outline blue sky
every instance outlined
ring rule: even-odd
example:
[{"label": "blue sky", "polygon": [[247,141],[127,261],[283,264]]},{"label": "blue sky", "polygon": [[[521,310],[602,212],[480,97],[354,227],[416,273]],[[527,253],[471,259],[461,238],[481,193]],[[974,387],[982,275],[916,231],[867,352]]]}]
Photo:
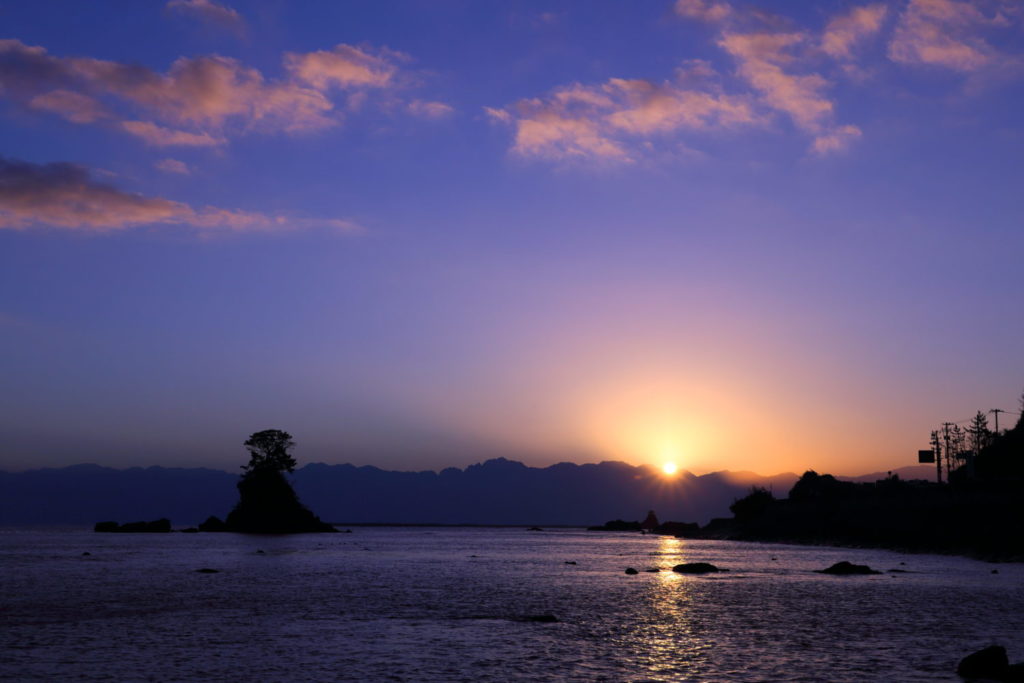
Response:
[{"label": "blue sky", "polygon": [[247,433],[275,426],[295,435],[299,461],[351,462],[395,469],[438,469],[504,454],[534,465],[611,459],[710,470],[862,472],[910,464],[936,425],[994,407],[1017,410],[1022,387],[1024,163],[1024,10],[1018,2],[931,0],[871,3],[589,2],[395,2],[307,3],[174,0],[167,3],[4,3],[0,56],[0,422],[0,466],[10,469],[78,463],[236,466]]}]

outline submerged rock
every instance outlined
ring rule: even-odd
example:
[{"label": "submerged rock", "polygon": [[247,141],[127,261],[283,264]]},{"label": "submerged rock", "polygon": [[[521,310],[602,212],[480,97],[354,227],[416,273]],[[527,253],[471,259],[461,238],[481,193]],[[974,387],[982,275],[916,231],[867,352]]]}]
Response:
[{"label": "submerged rock", "polygon": [[650,573],[657,573],[661,572],[659,568],[649,568],[645,570],[645,572]]},{"label": "submerged rock", "polygon": [[532,615],[527,617],[527,621],[539,623],[558,623],[559,619],[551,614],[543,614],[539,615]]},{"label": "submerged rock", "polygon": [[671,570],[678,573],[691,574],[713,573],[716,572],[729,571],[726,569],[720,568],[712,564],[704,562],[695,562],[693,563],[685,563],[674,566]]},{"label": "submerged rock", "polygon": [[872,569],[866,565],[859,565],[851,563],[847,561],[841,561],[823,570],[815,570],[820,573],[835,575],[857,575],[880,574],[882,572]]},{"label": "submerged rock", "polygon": [[201,568],[194,571],[198,572],[196,573],[211,574],[220,573],[220,570],[209,568]]},{"label": "submerged rock", "polygon": [[626,568],[624,573],[627,575],[635,575],[639,573],[635,568],[629,567],[627,568]]}]

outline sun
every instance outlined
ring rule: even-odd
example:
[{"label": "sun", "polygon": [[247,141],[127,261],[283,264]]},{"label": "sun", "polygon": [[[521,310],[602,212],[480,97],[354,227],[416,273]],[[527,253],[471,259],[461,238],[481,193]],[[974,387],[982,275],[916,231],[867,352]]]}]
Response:
[{"label": "sun", "polygon": [[670,476],[674,475],[678,471],[677,465],[673,462],[667,462],[662,465],[662,470],[665,475]]}]

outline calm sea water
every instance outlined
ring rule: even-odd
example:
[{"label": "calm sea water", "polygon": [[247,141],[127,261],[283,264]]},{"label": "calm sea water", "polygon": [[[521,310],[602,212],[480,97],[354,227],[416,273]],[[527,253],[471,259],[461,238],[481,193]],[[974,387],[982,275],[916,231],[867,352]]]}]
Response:
[{"label": "calm sea water", "polygon": [[[1008,646],[1012,660],[1024,660],[1024,565],[993,565],[962,558],[871,551],[705,541],[572,530],[354,528],[353,534],[264,537],[223,534],[118,535],[76,531],[0,531],[0,678],[10,680],[269,680],[449,681],[567,680],[650,681],[958,681],[953,671],[959,657],[994,642]],[[835,578],[812,572],[843,559],[908,573]],[[727,574],[700,576],[642,572],[686,561],[709,561],[731,570]],[[552,613],[559,623],[536,623],[528,618]],[[634,577],[623,574],[629,565],[642,571]]]}]

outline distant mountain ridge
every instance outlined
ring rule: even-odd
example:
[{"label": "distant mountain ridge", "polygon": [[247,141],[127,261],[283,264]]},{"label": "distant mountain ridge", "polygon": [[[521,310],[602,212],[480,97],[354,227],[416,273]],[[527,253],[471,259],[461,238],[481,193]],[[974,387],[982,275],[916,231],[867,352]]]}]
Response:
[{"label": "distant mountain ridge", "polygon": [[[755,486],[770,488],[779,497],[786,495],[798,476],[790,472],[767,477],[747,472],[716,472],[698,476],[684,471],[669,479],[653,468],[617,462],[590,464],[561,463],[540,469],[515,461],[499,458],[466,467],[422,472],[387,471],[371,466],[309,464],[296,470],[292,480],[300,499],[323,519],[338,523],[553,525],[586,526],[617,518],[638,520],[651,508],[664,520],[706,523],[710,518],[728,515],[728,506]],[[159,467],[116,469],[87,464],[53,469],[40,469],[16,473],[0,472],[0,525],[88,525],[101,520],[129,521],[167,517],[177,526],[193,526],[211,514],[223,516],[237,500],[237,474],[212,469]]]}]

